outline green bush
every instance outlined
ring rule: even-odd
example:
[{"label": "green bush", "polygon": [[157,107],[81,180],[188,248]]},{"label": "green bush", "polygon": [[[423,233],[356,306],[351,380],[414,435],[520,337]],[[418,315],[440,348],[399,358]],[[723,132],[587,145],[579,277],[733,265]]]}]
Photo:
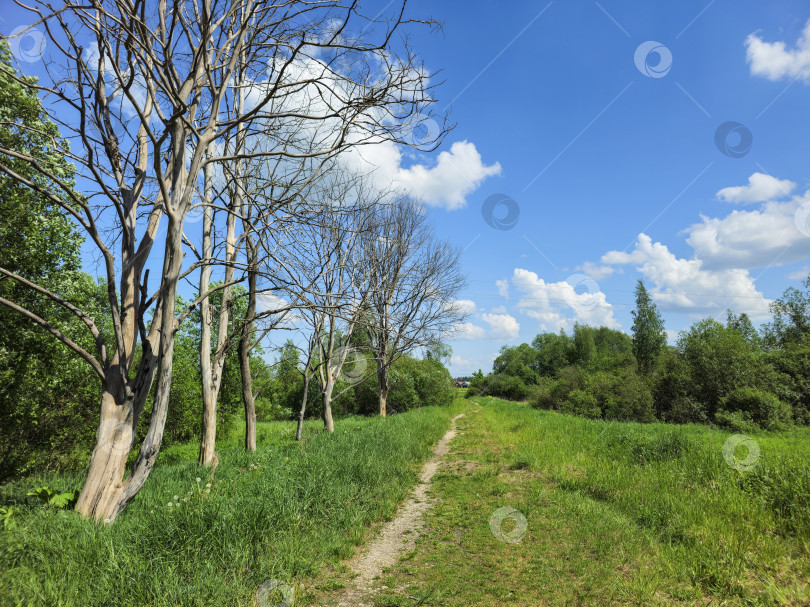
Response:
[{"label": "green bush", "polygon": [[595,397],[591,394],[582,390],[577,389],[570,392],[565,402],[561,405],[559,410],[564,413],[568,413],[588,418],[597,419],[601,417],[602,413]]},{"label": "green bush", "polygon": [[486,386],[483,393],[486,395],[501,397],[509,400],[518,401],[525,400],[529,394],[529,390],[525,383],[518,377],[506,375],[491,375],[488,379]]},{"label": "green bush", "polygon": [[720,408],[716,419],[729,420],[728,413],[741,413],[740,419],[748,420],[765,429],[772,430],[783,429],[791,424],[793,415],[790,405],[781,401],[777,396],[756,388],[742,387],[732,391],[720,401]]}]

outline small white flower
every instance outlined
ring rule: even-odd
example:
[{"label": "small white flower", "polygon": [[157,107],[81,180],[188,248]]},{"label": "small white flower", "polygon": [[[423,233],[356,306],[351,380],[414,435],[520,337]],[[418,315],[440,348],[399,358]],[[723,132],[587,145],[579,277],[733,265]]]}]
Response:
[{"label": "small white flower", "polygon": [[168,504],[168,507],[172,507],[173,505],[174,504],[170,501]]},{"label": "small white flower", "polygon": [[188,500],[188,498],[186,497],[182,499],[184,500],[182,501],[187,502]]},{"label": "small white flower", "polygon": [[206,488],[210,488],[211,487],[211,483],[210,482],[206,484]]},{"label": "small white flower", "polygon": [[210,493],[210,488],[206,489],[205,493],[208,494]]},{"label": "small white flower", "polygon": [[197,483],[200,483],[201,482],[201,478],[199,477],[197,477],[196,480]]},{"label": "small white flower", "polygon": [[172,498],[176,501],[179,500],[179,496],[177,495],[176,495]]}]

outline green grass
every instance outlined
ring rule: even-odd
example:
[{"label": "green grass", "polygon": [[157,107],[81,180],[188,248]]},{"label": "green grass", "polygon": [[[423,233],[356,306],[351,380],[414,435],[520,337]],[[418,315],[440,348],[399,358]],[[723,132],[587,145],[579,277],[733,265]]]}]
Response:
[{"label": "green grass", "polygon": [[307,423],[303,442],[295,443],[293,422],[261,423],[257,433],[259,448],[255,454],[245,453],[238,435],[218,444],[220,463],[212,480],[209,471],[196,465],[197,444],[174,446],[161,453],[146,486],[112,526],[82,520],[75,512],[47,509],[24,495],[42,483],[64,492],[81,484],[81,477],[50,475],[0,486],[0,505],[16,508],[10,529],[0,529],[0,605],[252,605],[258,586],[272,578],[294,586],[318,573],[323,566],[347,557],[365,540],[371,524],[392,516],[436,442],[449,426],[449,419],[463,404],[447,408],[425,408],[383,419],[350,418],[339,420],[334,436],[319,432],[319,422]]},{"label": "green grass", "polygon": [[[743,473],[728,466],[722,455],[722,446],[730,434],[703,426],[604,422],[572,417],[491,398],[474,397],[483,407],[458,421],[462,434],[453,442],[448,469],[436,476],[432,493],[437,499],[415,553],[402,560],[380,583],[386,586],[375,599],[379,607],[422,605],[673,605],[809,605],[810,597],[810,429],[802,428],[779,434],[755,434],[762,455],[752,470]],[[490,529],[490,516],[500,507],[513,507],[526,517],[528,529],[518,544],[497,541]],[[510,532],[516,523],[507,518],[501,531]]]}]

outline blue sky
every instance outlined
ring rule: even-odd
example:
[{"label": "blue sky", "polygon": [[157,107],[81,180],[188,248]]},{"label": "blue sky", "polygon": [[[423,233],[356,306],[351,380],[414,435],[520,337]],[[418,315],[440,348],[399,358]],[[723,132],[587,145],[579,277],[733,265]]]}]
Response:
[{"label": "blue sky", "polygon": [[[576,0],[563,2],[474,2],[412,3],[410,15],[429,14],[444,23],[444,35],[416,37],[411,40],[430,69],[442,69],[438,108],[452,101],[452,119],[458,124],[441,149],[465,140],[474,145],[484,166],[500,165],[500,173],[483,178],[462,207],[447,211],[447,202],[434,201],[436,230],[461,247],[470,283],[463,297],[472,313],[463,338],[454,340],[453,374],[464,374],[480,367],[486,371],[501,345],[530,341],[539,331],[568,329],[577,321],[631,330],[635,280],[642,278],[653,293],[672,335],[709,314],[723,318],[727,307],[766,320],[767,303],[807,274],[810,239],[794,223],[805,216],[810,178],[810,6],[805,2],[700,1],[696,2],[633,2]],[[485,200],[496,194],[511,198],[521,214],[511,229],[494,229],[481,214]],[[653,78],[638,69],[634,56],[640,44],[656,41],[672,54],[668,72],[655,53],[647,59]],[[741,124],[725,140],[732,150],[740,146],[741,128],[749,131],[754,142],[731,158],[715,145],[715,131],[730,120]],[[501,202],[494,212],[506,216],[510,207]]]},{"label": "blue sky", "polygon": [[[634,283],[642,277],[662,312],[672,337],[701,317],[724,317],[726,308],[751,314],[758,323],[767,320],[768,303],[810,272],[810,117],[810,5],[805,1],[716,0],[649,2],[566,0],[498,3],[480,0],[434,2],[411,0],[405,14],[413,18],[431,16],[444,24],[443,33],[413,30],[409,42],[434,76],[438,112],[448,107],[457,126],[435,153],[420,154],[384,146],[366,156],[386,176],[425,200],[438,233],[463,249],[462,261],[470,283],[460,298],[471,316],[453,341],[452,374],[465,375],[479,368],[488,370],[501,345],[530,341],[540,331],[570,330],[576,321],[630,331]],[[7,34],[30,19],[14,7],[0,19],[0,31]],[[365,12],[391,11],[395,3],[374,0]],[[35,62],[25,64],[26,73],[37,74],[43,66]],[[724,124],[727,136],[715,141]]]}]

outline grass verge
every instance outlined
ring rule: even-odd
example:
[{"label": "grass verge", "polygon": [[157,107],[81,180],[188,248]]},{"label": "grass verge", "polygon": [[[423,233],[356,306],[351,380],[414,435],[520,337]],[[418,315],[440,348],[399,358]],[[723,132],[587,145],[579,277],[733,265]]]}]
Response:
[{"label": "grass verge", "polygon": [[449,420],[463,403],[447,408],[424,408],[383,419],[350,418],[339,420],[334,436],[321,433],[318,422],[308,422],[303,442],[296,443],[291,422],[261,423],[258,430],[259,449],[254,454],[243,451],[240,436],[218,444],[220,465],[211,479],[209,470],[196,466],[197,444],[179,445],[163,451],[145,487],[112,527],[81,519],[75,512],[47,509],[25,494],[43,483],[63,492],[80,485],[80,477],[53,475],[6,484],[0,488],[0,506],[15,508],[7,528],[0,530],[0,605],[253,605],[257,587],[270,578],[293,586],[316,573],[325,564],[349,557],[365,539],[371,523],[390,518],[417,477],[418,470],[449,425]]}]

